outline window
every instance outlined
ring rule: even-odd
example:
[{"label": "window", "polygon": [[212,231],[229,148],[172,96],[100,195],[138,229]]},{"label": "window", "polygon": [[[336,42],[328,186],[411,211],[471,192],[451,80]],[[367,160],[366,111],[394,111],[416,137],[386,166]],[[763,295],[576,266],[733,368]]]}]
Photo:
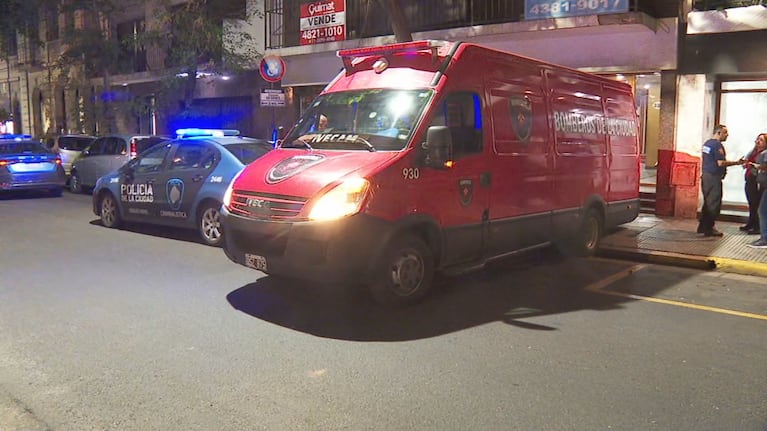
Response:
[{"label": "window", "polygon": [[171,170],[192,169],[197,169],[202,168],[206,169],[211,167],[215,158],[213,150],[203,145],[186,143],[180,145],[175,152],[171,165]]},{"label": "window", "polygon": [[132,164],[135,173],[147,173],[156,172],[160,170],[167,155],[170,149],[170,144],[164,145],[157,145],[148,150],[141,156],[136,159]]},{"label": "window", "polygon": [[441,103],[430,125],[435,126],[446,126],[450,129],[452,141],[452,149],[451,158],[456,159],[468,154],[480,153],[482,149],[482,119],[480,98],[477,94],[469,92],[456,92],[448,95]]},{"label": "window", "polygon": [[105,146],[106,140],[106,138],[100,138],[98,139],[97,139],[93,142],[88,150],[88,155],[90,156],[102,154],[103,151]]},{"label": "window", "polygon": [[116,155],[125,154],[126,145],[121,138],[111,137],[112,138],[107,138],[102,151],[102,154],[111,155]]},{"label": "window", "polygon": [[57,8],[51,8],[46,13],[46,24],[45,22],[46,41],[58,40],[60,37],[59,20],[58,22],[59,16]]}]

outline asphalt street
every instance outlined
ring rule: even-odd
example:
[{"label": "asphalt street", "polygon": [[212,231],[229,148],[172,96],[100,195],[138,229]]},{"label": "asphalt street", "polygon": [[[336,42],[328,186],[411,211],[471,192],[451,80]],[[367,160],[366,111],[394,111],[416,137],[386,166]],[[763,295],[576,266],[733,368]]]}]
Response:
[{"label": "asphalt street", "polygon": [[32,197],[0,198],[0,430],[456,430],[762,430],[767,423],[767,278],[719,273],[597,258],[569,259],[548,252],[496,265],[480,272],[441,281],[437,292],[420,305],[397,309],[378,308],[362,291],[280,281],[229,262],[221,250],[198,243],[194,232],[135,225],[119,230],[103,228],[90,210],[90,196],[65,193],[61,198]]}]

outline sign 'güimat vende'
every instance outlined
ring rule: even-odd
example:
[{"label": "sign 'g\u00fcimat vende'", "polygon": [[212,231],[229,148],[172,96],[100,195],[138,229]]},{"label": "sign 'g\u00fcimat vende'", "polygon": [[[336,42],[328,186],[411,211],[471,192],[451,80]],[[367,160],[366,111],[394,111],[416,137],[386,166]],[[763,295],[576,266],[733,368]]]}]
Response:
[{"label": "sign 'g\u00fcimat vende'", "polygon": [[320,43],[345,40],[346,31],[345,20],[345,12],[346,0],[327,0],[302,4],[300,14],[300,28],[301,34],[300,41],[301,45],[308,45]]}]

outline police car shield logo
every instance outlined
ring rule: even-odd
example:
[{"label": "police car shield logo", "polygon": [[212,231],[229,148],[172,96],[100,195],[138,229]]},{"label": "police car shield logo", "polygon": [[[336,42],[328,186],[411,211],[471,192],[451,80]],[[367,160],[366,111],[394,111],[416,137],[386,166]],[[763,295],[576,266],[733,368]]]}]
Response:
[{"label": "police car shield logo", "polygon": [[306,169],[320,162],[324,159],[324,156],[317,154],[312,154],[308,155],[300,155],[291,157],[280,162],[269,170],[267,174],[267,183],[274,184],[289,178]]},{"label": "police car shield logo", "polygon": [[473,197],[473,184],[472,180],[459,180],[459,196],[460,202],[462,206],[467,206],[471,204]]},{"label": "police car shield logo", "polygon": [[183,195],[184,191],[184,184],[182,180],[175,178],[169,180],[166,185],[166,194],[168,202],[172,210],[179,210],[182,204]]},{"label": "police car shield logo", "polygon": [[509,106],[511,118],[510,120],[513,129],[518,139],[523,143],[527,143],[531,135],[533,115],[532,114],[532,104],[527,96],[512,96],[509,100]]}]

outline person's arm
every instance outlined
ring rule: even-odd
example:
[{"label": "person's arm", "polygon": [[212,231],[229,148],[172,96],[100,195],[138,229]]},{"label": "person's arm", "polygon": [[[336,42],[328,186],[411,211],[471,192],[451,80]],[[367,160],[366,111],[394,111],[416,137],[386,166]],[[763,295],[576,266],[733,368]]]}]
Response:
[{"label": "person's arm", "polygon": [[745,164],[746,160],[742,158],[741,159],[734,161],[728,161],[723,159],[719,160],[717,160],[717,165],[721,167],[727,167],[736,165],[740,165]]}]

